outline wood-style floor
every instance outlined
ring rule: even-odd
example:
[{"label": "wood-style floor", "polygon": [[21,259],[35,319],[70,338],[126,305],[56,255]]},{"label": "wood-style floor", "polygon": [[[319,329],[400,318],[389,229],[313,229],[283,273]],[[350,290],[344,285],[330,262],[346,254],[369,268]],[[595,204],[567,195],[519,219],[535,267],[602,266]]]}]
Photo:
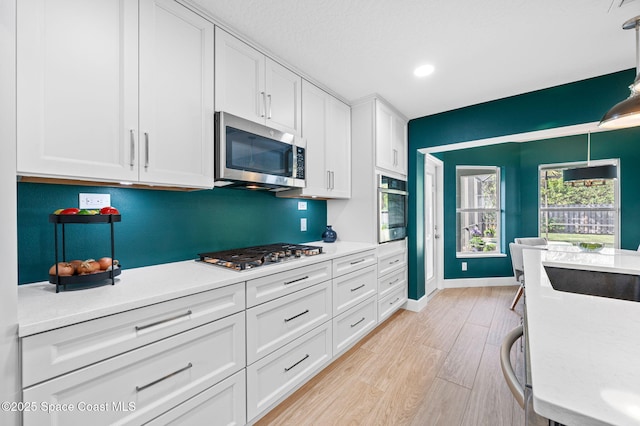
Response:
[{"label": "wood-style floor", "polygon": [[[329,366],[259,421],[258,425],[419,425],[509,426],[524,425],[524,412],[514,400],[504,381],[499,362],[499,350],[502,339],[510,330],[520,324],[522,312],[522,300],[514,311],[508,310],[517,287],[486,287],[482,288],[446,289],[437,293],[422,312],[399,311],[353,348]],[[512,357],[518,356],[519,349],[514,347]]]}]

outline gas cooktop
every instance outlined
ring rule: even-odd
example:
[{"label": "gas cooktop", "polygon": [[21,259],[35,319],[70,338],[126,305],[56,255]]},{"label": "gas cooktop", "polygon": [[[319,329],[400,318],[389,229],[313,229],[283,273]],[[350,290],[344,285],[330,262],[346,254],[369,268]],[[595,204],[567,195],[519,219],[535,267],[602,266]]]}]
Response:
[{"label": "gas cooktop", "polygon": [[276,243],[267,245],[233,249],[223,251],[203,253],[198,254],[200,261],[215,265],[220,266],[239,271],[245,270],[260,266],[280,263],[286,261],[298,259],[302,257],[317,255],[322,253],[322,247],[317,246],[303,245],[284,243]]}]

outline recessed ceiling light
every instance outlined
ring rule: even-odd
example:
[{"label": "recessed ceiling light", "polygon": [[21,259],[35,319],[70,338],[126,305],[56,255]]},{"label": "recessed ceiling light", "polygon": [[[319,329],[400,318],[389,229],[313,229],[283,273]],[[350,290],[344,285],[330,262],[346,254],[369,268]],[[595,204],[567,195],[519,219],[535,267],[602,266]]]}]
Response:
[{"label": "recessed ceiling light", "polygon": [[435,69],[433,65],[427,64],[417,67],[414,71],[414,75],[417,77],[424,77],[429,75],[433,73]]}]

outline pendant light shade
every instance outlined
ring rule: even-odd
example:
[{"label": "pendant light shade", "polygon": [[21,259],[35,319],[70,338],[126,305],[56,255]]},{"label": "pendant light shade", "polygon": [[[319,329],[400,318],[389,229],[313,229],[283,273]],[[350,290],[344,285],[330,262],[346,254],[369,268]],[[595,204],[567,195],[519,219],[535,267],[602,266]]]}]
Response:
[{"label": "pendant light shade", "polygon": [[563,170],[563,182],[571,185],[582,184],[586,186],[590,186],[596,183],[604,183],[603,181],[617,178],[617,170],[615,165],[603,165],[599,166],[590,166]]},{"label": "pendant light shade", "polygon": [[626,30],[629,29],[635,29],[636,37],[636,77],[634,83],[629,88],[631,92],[629,97],[625,100],[615,105],[604,115],[599,124],[600,128],[614,129],[631,127],[640,125],[640,31],[640,16],[636,16],[623,24],[622,28]]}]

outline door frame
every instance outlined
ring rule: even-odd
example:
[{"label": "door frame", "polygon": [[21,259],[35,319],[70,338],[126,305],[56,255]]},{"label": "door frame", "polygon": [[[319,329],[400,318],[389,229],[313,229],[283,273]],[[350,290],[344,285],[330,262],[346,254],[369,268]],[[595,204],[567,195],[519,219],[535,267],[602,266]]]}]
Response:
[{"label": "door frame", "polygon": [[[439,237],[435,239],[434,250],[434,264],[436,269],[435,273],[436,287],[436,291],[444,288],[444,241],[445,237],[444,230],[444,207],[443,166],[443,161],[428,153],[424,155],[424,171],[423,182],[426,182],[427,164],[430,163],[434,166],[436,182],[435,195],[437,207],[435,212],[434,222],[436,227],[439,231]],[[426,204],[427,199],[426,192],[428,189],[425,184],[424,189],[425,194],[424,199],[424,211],[426,212],[428,207]],[[424,262],[425,274],[425,297],[433,296],[434,292],[430,295],[426,295],[426,281],[427,273],[426,268],[427,262]],[[426,226],[423,237],[426,239]]]}]

